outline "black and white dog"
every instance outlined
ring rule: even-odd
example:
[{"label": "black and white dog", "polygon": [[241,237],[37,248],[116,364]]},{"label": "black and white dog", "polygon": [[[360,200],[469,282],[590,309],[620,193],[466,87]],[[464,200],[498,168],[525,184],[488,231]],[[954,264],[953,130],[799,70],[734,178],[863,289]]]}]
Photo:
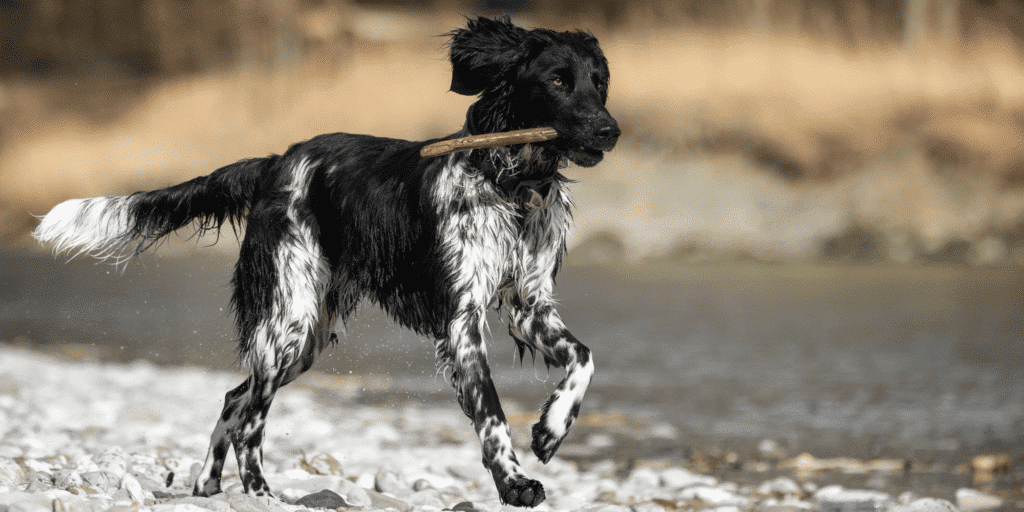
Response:
[{"label": "black and white dog", "polygon": [[240,358],[252,370],[249,378],[227,394],[204,467],[193,492],[204,497],[220,492],[221,472],[229,447],[235,448],[243,489],[258,496],[270,493],[261,468],[265,419],[276,391],[310,368],[321,349],[335,341],[334,325],[350,316],[362,298],[378,304],[401,324],[436,340],[436,361],[450,379],[464,413],[472,419],[482,444],[483,462],[494,478],[501,501],[514,506],[536,506],[546,497],[541,484],[525,475],[513,451],[509,429],[490,375],[484,342],[485,312],[491,306],[504,310],[521,359],[526,349],[540,352],[547,364],[567,369],[533,429],[532,450],[543,463],[550,460],[573,423],[594,371],[590,351],[567,330],[556,311],[552,291],[570,225],[569,181],[559,170],[569,161],[590,168],[615,146],[621,130],[605,108],[610,70],[596,39],[589,33],[523,29],[504,19],[478,18],[451,33],[452,92],[480,97],[469,109],[463,130],[447,138],[544,126],[555,127],[560,137],[541,143],[463,152],[423,159],[418,152],[427,143],[348,134],[322,135],[290,147],[283,155],[245,160],[176,186],[125,196],[67,200],[42,218],[33,236],[61,251],[74,251],[122,261],[148,249],[162,237],[195,221],[197,230],[219,230],[225,222],[247,224],[233,278],[232,304],[237,318]]}]

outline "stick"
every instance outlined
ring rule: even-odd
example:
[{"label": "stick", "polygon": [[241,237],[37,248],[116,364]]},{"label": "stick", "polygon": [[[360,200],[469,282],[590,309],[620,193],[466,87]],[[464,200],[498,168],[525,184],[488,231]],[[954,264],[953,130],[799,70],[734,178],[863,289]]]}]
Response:
[{"label": "stick", "polygon": [[436,142],[423,147],[420,152],[421,157],[436,157],[459,151],[482,148],[546,141],[556,138],[558,134],[556,130],[550,127],[536,128],[494,133],[483,134]]}]

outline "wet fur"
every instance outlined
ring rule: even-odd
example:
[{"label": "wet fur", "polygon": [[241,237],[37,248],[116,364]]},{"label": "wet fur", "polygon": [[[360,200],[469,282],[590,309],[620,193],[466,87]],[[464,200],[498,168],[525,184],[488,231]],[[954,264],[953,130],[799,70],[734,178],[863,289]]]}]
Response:
[{"label": "wet fur", "polygon": [[545,405],[533,432],[532,450],[543,463],[549,461],[575,420],[594,369],[590,351],[567,330],[556,311],[552,293],[570,225],[569,181],[560,171],[567,161],[590,167],[615,145],[620,130],[603,105],[607,97],[608,67],[595,39],[587,33],[521,29],[505,19],[476,18],[451,34],[452,91],[480,97],[470,108],[464,129],[448,137],[553,125],[561,136],[546,143],[457,153],[439,158],[420,158],[419,151],[427,143],[339,133],[319,136],[291,147],[283,155],[245,160],[173,187],[126,196],[68,200],[43,218],[34,236],[62,251],[76,251],[125,262],[179,228],[194,224],[201,231],[217,231],[226,223],[247,225],[232,283],[241,359],[251,370],[250,378],[228,393],[194,494],[206,496],[220,492],[221,473],[229,447],[234,449],[244,490],[255,495],[271,494],[261,470],[265,420],[276,391],[309,369],[322,349],[336,340],[335,324],[348,318],[362,299],[380,306],[398,323],[435,340],[436,362],[451,382],[463,411],[473,422],[481,442],[484,466],[492,473],[502,503],[533,507],[545,499],[543,485],[525,475],[513,450],[509,428],[491,380],[484,341],[485,311],[492,306],[504,311],[519,354],[539,352],[548,365],[566,368],[566,375]]}]

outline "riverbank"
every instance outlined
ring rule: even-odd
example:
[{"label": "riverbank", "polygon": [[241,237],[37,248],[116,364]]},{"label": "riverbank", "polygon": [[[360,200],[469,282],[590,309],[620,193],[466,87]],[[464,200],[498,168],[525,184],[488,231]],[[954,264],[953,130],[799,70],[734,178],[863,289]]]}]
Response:
[{"label": "riverbank", "polygon": [[[205,452],[209,430],[215,421],[222,392],[235,384],[240,375],[188,367],[160,367],[144,362],[125,364],[72,361],[2,345],[0,357],[0,511],[52,511],[149,510],[167,512],[294,511],[318,508],[358,507],[362,510],[505,510],[479,460],[479,448],[467,420],[453,407],[440,408],[416,403],[365,405],[355,399],[360,392],[349,381],[313,377],[313,384],[291,386],[281,391],[273,406],[264,453],[269,481],[280,499],[257,499],[242,495],[232,462],[225,471],[225,493],[206,500],[187,496]],[[535,510],[642,511],[714,509],[721,512],[743,510],[870,510],[931,511],[952,510],[953,504],[908,491],[896,496],[874,489],[849,489],[837,484],[823,485],[794,476],[765,476],[758,482],[727,481],[689,467],[684,460],[640,461],[623,473],[612,458],[585,466],[558,457],[544,466],[528,451],[527,422],[513,419],[513,436],[526,470],[545,484],[548,500]],[[966,487],[955,493],[960,510],[1014,507],[998,497]],[[905,469],[878,464],[863,471],[875,473],[901,472]],[[608,439],[591,436],[589,444],[599,445]],[[814,459],[801,456],[805,471]],[[637,433],[657,437],[658,431]],[[772,446],[764,446],[766,461]],[[513,409],[509,417],[523,416]]]}]

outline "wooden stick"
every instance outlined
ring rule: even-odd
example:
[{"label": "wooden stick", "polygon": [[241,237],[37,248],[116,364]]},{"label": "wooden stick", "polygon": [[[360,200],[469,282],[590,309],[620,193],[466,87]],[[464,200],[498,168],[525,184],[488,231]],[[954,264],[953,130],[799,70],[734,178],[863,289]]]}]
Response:
[{"label": "wooden stick", "polygon": [[421,157],[436,157],[459,151],[482,148],[546,141],[556,138],[558,134],[556,130],[550,127],[536,128],[494,133],[483,134],[436,142],[423,147],[420,152]]}]

